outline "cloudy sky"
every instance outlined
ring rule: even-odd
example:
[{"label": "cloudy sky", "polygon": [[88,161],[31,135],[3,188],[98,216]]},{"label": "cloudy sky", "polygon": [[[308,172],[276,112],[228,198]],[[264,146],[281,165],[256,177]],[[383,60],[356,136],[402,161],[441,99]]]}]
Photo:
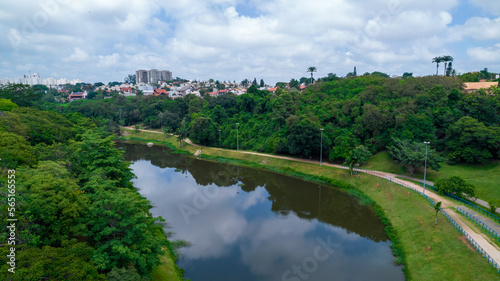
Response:
[{"label": "cloudy sky", "polygon": [[430,62],[434,56],[449,55],[454,57],[454,68],[460,73],[488,68],[492,72],[500,72],[500,1],[496,0],[227,0],[84,0],[17,0],[2,2],[0,13],[0,78],[15,78],[29,72],[39,72],[42,77],[80,79],[86,82],[122,81],[126,75],[138,69],[164,69],[172,71],[174,77],[203,80],[211,78],[221,80],[263,79],[269,84],[309,75],[305,69],[314,65],[318,71],[315,75],[320,78],[331,72],[343,77],[356,66],[358,73],[381,71],[391,75],[412,72],[416,75],[432,75],[436,67]]}]

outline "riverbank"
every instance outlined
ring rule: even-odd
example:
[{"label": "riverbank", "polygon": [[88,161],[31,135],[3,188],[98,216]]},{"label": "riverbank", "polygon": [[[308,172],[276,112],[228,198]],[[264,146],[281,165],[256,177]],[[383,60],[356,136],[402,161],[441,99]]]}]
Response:
[{"label": "riverbank", "polygon": [[152,141],[157,144],[163,144],[192,154],[201,149],[201,156],[218,161],[231,162],[236,164],[264,168],[291,174],[300,174],[337,180],[352,185],[378,204],[391,223],[400,242],[406,258],[407,272],[407,279],[412,280],[499,280],[499,275],[483,257],[473,250],[457,230],[440,215],[438,217],[438,226],[434,227],[434,209],[426,200],[414,193],[397,185],[376,177],[363,174],[353,177],[346,171],[323,165],[321,167],[316,164],[295,162],[290,160],[273,158],[264,154],[256,155],[240,153],[235,151],[196,147],[188,145],[180,147],[176,138],[172,137],[168,138],[162,134],[147,132],[134,132],[130,129],[127,138],[140,142]]}]

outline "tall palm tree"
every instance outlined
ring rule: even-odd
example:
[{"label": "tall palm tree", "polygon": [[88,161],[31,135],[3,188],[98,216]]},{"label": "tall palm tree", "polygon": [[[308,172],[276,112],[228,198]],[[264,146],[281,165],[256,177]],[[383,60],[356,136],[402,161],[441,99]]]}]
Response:
[{"label": "tall palm tree", "polygon": [[311,73],[311,85],[313,82],[313,72],[317,72],[317,68],[313,66],[312,66],[307,69],[308,70],[306,71]]},{"label": "tall palm tree", "polygon": [[436,76],[438,75],[438,71],[439,63],[443,62],[442,61],[442,57],[436,57],[432,59],[432,63],[436,63]]},{"label": "tall palm tree", "polygon": [[444,62],[444,75],[446,75],[447,67],[448,62],[453,62],[453,57],[452,57],[448,55],[441,57],[441,61]]}]

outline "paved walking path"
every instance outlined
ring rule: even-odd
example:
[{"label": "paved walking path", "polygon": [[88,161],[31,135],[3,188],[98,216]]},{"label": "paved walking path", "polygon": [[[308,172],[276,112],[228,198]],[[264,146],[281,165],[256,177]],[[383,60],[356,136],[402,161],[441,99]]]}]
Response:
[{"label": "paved walking path", "polygon": [[[426,188],[425,194],[436,202],[442,201],[442,210],[458,223],[466,233],[476,241],[491,257],[500,266],[500,248],[493,243],[491,237],[483,235],[475,226],[473,230],[470,226],[464,222],[468,219],[449,208],[452,207],[456,208],[460,205],[450,200],[427,189]],[[418,191],[424,192],[423,187],[412,182],[401,179],[401,175],[377,171],[355,169],[359,172],[361,172],[387,179],[393,182],[407,185]],[[287,160],[314,164],[318,164],[318,161],[291,157],[246,151],[238,151],[239,153],[246,154],[250,154]],[[321,165],[343,169],[349,169],[348,167],[340,165],[322,162]],[[196,147],[204,147],[193,143],[189,139],[185,139],[185,142]],[[209,148],[235,152],[234,150],[216,148],[212,147]],[[147,130],[139,130],[141,131],[157,133],[162,133],[162,132]],[[412,180],[421,181],[420,179],[412,178]],[[124,127],[128,129],[135,129],[131,127]],[[408,177],[404,176],[403,177],[408,179]]]},{"label": "paved walking path", "polygon": [[[473,197],[468,199],[475,202],[477,204],[481,205],[486,208],[489,209],[489,203],[484,200],[477,198],[473,198]],[[404,175],[397,175],[397,177],[411,180],[423,183],[424,181],[425,180],[421,179]],[[426,180],[425,183],[430,186],[434,186],[434,183],[430,181]],[[497,208],[495,211],[496,213],[500,213],[500,208]]]}]

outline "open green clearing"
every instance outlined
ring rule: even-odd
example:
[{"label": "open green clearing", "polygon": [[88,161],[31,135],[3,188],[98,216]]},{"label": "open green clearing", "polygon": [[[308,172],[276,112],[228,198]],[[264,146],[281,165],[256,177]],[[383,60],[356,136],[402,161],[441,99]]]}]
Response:
[{"label": "open green clearing", "polygon": [[[427,169],[426,179],[430,181],[434,181],[441,177],[460,176],[464,178],[475,185],[477,197],[486,201],[495,200],[500,201],[500,161],[497,160],[491,161],[487,164],[462,164],[450,165],[446,163],[442,163],[442,168],[438,171]],[[375,155],[361,168],[383,171],[397,174],[406,175],[406,171],[405,168],[392,161],[389,157],[388,152],[384,151]],[[424,169],[421,168],[416,170],[414,177],[423,179],[424,175]]]},{"label": "open green clearing", "polygon": [[[442,216],[438,215],[438,226],[434,227],[434,209],[426,200],[412,192],[408,195],[408,190],[400,186],[378,178],[363,174],[356,176],[350,176],[347,171],[329,167],[278,159],[262,156],[245,154],[211,148],[202,148],[186,145],[181,148],[176,138],[154,133],[140,132],[136,133],[129,130],[129,134],[126,139],[132,137],[139,141],[162,141],[166,145],[192,153],[198,150],[212,158],[223,157],[224,161],[235,161],[235,163],[261,167],[290,172],[296,172],[316,176],[323,176],[343,181],[353,185],[376,202],[385,212],[400,239],[406,256],[408,276],[408,280],[500,280],[500,275],[478,252],[472,249],[468,243],[464,241],[460,232],[456,229]],[[384,155],[373,157],[378,159]],[[430,250],[426,251],[429,246]]]}]

